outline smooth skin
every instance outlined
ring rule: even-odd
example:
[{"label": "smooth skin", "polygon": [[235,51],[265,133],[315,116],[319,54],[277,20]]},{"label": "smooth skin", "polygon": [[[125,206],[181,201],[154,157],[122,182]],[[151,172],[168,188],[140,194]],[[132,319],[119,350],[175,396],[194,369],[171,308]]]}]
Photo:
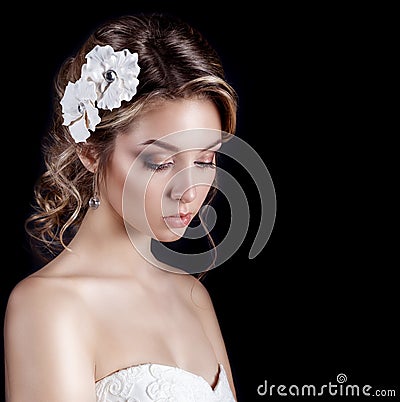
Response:
[{"label": "smooth skin", "polygon": [[[235,396],[235,390],[226,349],[211,299],[205,287],[193,276],[156,266],[140,250],[150,249],[151,237],[164,241],[174,241],[184,233],[184,229],[171,229],[163,217],[184,211],[195,214],[203,204],[215,174],[215,136],[169,137],[168,134],[198,128],[221,130],[220,116],[212,101],[194,99],[187,100],[167,101],[144,114],[128,133],[117,137],[113,156],[108,166],[106,180],[100,186],[101,204],[98,209],[88,211],[77,234],[69,245],[71,251],[65,250],[52,261],[16,285],[9,298],[5,320],[5,366],[7,402],[95,402],[95,382],[122,368],[149,362],[178,367],[203,377],[213,388],[218,380],[218,362],[223,364]],[[183,151],[176,153],[154,144],[159,138]],[[82,161],[89,170],[96,171],[96,161],[81,157]],[[142,202],[141,208],[124,208],[124,203],[129,196],[132,206]],[[132,163],[142,157],[146,148],[145,158],[131,170]]]}]

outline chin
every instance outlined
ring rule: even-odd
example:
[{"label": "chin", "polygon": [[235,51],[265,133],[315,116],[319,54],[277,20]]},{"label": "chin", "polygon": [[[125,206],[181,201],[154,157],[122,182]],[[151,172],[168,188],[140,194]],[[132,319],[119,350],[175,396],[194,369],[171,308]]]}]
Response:
[{"label": "chin", "polygon": [[157,240],[164,243],[169,243],[174,242],[182,238],[182,235],[178,235],[174,233],[170,233],[169,235],[165,235],[156,237],[156,241]]},{"label": "chin", "polygon": [[176,229],[175,228],[173,232],[171,229],[167,228],[161,233],[159,231],[155,237],[155,239],[161,242],[169,243],[170,242],[174,242],[182,238],[186,230],[186,228]]}]

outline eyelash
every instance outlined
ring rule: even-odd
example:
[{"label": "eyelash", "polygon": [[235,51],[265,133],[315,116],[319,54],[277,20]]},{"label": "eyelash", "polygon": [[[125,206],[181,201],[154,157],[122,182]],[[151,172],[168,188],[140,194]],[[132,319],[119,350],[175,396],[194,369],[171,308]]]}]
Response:
[{"label": "eyelash", "polygon": [[[158,172],[163,171],[167,169],[173,165],[172,161],[164,164],[159,164],[148,162],[145,163],[147,169]],[[196,165],[201,168],[210,168],[215,169],[216,165],[214,162],[195,162]]]}]

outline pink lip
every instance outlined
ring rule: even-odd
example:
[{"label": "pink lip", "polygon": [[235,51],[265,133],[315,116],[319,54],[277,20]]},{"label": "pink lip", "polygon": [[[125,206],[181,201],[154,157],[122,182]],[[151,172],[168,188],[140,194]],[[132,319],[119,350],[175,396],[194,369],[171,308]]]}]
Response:
[{"label": "pink lip", "polygon": [[182,228],[187,226],[190,222],[192,217],[192,213],[185,213],[187,214],[182,214],[174,215],[163,217],[164,220],[170,228]]}]

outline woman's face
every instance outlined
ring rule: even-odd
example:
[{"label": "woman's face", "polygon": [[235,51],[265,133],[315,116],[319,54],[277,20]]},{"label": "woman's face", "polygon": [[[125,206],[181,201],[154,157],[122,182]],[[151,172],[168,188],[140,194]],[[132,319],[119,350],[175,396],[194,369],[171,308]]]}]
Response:
[{"label": "woman's face", "polygon": [[197,213],[204,202],[214,180],[216,172],[215,165],[215,155],[221,144],[221,125],[220,116],[215,104],[207,100],[178,100],[176,101],[166,101],[142,115],[134,124],[126,135],[117,136],[114,152],[107,170],[105,189],[102,193],[102,198],[106,197],[110,205],[124,220],[127,227],[146,234],[163,242],[174,241],[182,236],[191,220]]}]

